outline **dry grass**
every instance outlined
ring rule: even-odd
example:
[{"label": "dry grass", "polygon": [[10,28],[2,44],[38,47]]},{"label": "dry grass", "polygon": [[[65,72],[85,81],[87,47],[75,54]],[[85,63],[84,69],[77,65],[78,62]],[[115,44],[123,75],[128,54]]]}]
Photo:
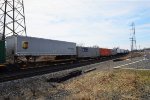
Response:
[{"label": "dry grass", "polygon": [[109,72],[102,72],[98,71],[92,72],[78,78],[63,85],[64,89],[71,92],[71,95],[68,96],[67,99],[80,100],[93,100],[97,99],[104,100],[141,100],[150,100],[150,71],[140,71],[128,70],[124,70],[116,69],[116,70]]},{"label": "dry grass", "polygon": [[[142,52],[135,52],[132,54],[132,58],[138,57],[141,57],[145,54]],[[129,54],[125,56],[120,58],[120,60],[124,60],[129,59],[131,58],[131,53],[129,53]]]},{"label": "dry grass", "polygon": [[[132,55],[133,58],[138,57],[140,57],[144,55],[144,52],[134,52]],[[131,57],[131,53],[130,52],[129,57]]]},{"label": "dry grass", "polygon": [[144,53],[142,52],[134,52],[133,54],[130,53],[125,56],[118,58],[118,60],[122,61],[123,60],[130,59],[132,54],[132,59],[133,58],[140,57],[144,56]]}]

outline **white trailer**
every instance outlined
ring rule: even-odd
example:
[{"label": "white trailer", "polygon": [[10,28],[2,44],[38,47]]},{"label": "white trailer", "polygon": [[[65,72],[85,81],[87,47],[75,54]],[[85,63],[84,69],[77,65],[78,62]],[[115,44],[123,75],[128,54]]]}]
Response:
[{"label": "white trailer", "polygon": [[76,55],[76,43],[70,42],[61,41],[55,40],[46,39],[33,37],[19,36],[11,36],[6,38],[6,50],[7,56],[37,56],[72,56]]},{"label": "white trailer", "polygon": [[77,57],[80,58],[94,58],[99,57],[100,53],[99,55],[99,48],[85,47],[77,47]]},{"label": "white trailer", "polygon": [[117,55],[117,49],[112,49],[111,51],[112,55]]},{"label": "white trailer", "polygon": [[123,49],[119,49],[118,47],[117,52],[117,54],[124,54],[125,52],[125,50]]}]

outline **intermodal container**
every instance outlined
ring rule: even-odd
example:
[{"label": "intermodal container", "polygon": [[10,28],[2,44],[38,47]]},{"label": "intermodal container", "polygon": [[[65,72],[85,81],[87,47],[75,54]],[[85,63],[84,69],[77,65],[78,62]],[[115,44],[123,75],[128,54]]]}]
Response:
[{"label": "intermodal container", "polygon": [[124,54],[125,52],[125,50],[123,49],[119,49],[118,47],[117,52],[117,54]]},{"label": "intermodal container", "polygon": [[111,54],[113,55],[117,55],[117,49],[111,49]]},{"label": "intermodal container", "polygon": [[100,48],[99,50],[100,56],[111,56],[112,54],[111,49],[104,48]]},{"label": "intermodal container", "polygon": [[7,54],[8,58],[10,55],[10,57],[14,55],[17,56],[52,56],[50,55],[55,56],[60,56],[64,55],[62,56],[71,55],[76,55],[76,43],[70,42],[61,41],[48,39],[37,38],[35,37],[29,37],[21,36],[17,35],[19,36],[11,36],[6,38],[6,42]]},{"label": "intermodal container", "polygon": [[99,48],[87,47],[77,47],[77,57],[80,58],[95,58],[99,56]]}]

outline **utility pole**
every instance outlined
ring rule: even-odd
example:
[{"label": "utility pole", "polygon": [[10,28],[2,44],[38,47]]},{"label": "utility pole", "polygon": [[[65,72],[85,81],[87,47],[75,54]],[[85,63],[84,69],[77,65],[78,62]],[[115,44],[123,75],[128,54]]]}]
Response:
[{"label": "utility pole", "polygon": [[135,26],[134,21],[131,25],[132,27],[131,31],[132,30],[130,41],[131,41],[131,60],[133,58],[133,54],[136,49],[137,51],[136,41],[135,30]]},{"label": "utility pole", "polygon": [[0,63],[6,62],[5,61],[6,56],[5,54],[6,50],[5,49],[5,38],[9,36],[15,36],[20,35],[27,36],[26,31],[25,14],[24,9],[24,5],[23,0],[0,0],[0,36],[1,34],[0,41]]}]

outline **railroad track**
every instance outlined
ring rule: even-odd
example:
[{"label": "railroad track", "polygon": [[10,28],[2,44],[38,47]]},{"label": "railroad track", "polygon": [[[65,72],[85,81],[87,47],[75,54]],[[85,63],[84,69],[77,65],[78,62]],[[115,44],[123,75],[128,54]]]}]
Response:
[{"label": "railroad track", "polygon": [[116,58],[112,57],[110,58],[104,58],[100,60],[91,59],[87,60],[79,61],[69,62],[61,63],[63,62],[59,63],[50,65],[40,66],[36,68],[22,69],[15,71],[5,73],[1,74],[0,75],[0,82],[4,82],[13,80],[20,79],[28,77],[32,77],[33,76],[45,74],[50,73],[61,71],[65,70],[70,69],[81,67],[83,66],[92,64],[105,61],[109,60],[113,60],[118,58],[118,57]]}]

